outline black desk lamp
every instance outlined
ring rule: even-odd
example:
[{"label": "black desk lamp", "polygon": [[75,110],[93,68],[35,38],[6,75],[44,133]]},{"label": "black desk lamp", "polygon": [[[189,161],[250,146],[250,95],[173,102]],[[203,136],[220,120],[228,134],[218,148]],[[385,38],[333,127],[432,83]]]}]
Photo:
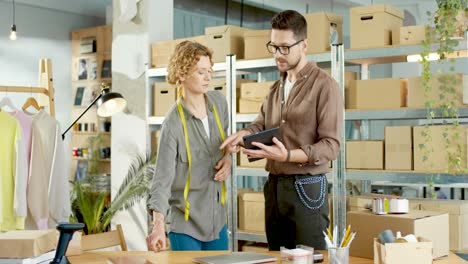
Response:
[{"label": "black desk lamp", "polygon": [[112,92],[110,90],[109,85],[103,83],[101,88],[101,92],[87,107],[72,123],[62,134],[62,141],[65,137],[65,135],[84,114],[97,102],[97,108],[98,106],[97,112],[98,116],[105,117],[109,117],[118,112],[121,112],[126,106],[127,102],[120,93]]},{"label": "black desk lamp", "polygon": [[80,230],[84,228],[84,224],[80,223],[59,223],[56,228],[60,231],[60,234],[58,243],[55,256],[51,263],[49,264],[68,264],[70,263],[65,254],[67,250],[68,246],[69,243],[72,238],[74,232]]}]

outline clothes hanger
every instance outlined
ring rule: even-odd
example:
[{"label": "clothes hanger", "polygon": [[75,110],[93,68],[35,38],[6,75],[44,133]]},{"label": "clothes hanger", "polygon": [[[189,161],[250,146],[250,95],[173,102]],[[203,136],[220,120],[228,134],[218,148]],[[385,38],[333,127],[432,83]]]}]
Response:
[{"label": "clothes hanger", "polygon": [[18,110],[14,105],[9,97],[5,95],[5,96],[0,102],[0,109],[1,109],[7,106],[11,109],[15,111],[19,111]]},{"label": "clothes hanger", "polygon": [[45,107],[39,105],[35,98],[33,97],[29,97],[25,102],[22,107],[22,110],[25,111],[28,107],[32,106],[33,107],[38,111],[42,110]]}]

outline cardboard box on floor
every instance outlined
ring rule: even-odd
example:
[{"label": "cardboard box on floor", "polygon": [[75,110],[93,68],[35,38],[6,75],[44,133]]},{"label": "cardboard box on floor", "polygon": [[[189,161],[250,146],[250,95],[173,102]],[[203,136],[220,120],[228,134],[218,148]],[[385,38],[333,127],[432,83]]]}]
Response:
[{"label": "cardboard box on floor", "polygon": [[404,12],[388,4],[374,4],[374,5],[354,7],[350,9],[350,45],[351,49],[359,49],[381,47],[392,45],[392,30],[396,30],[403,26]]},{"label": "cardboard box on floor", "polygon": [[16,230],[10,231],[4,233],[0,233],[0,258],[27,258],[36,257],[50,251],[55,249],[57,244],[56,234],[56,230]]},{"label": "cardboard box on floor", "polygon": [[433,258],[436,258],[448,255],[449,251],[449,221],[447,213],[427,211],[417,211],[412,211],[408,214],[392,215],[376,215],[370,212],[362,211],[351,211],[347,213],[347,224],[351,226],[352,230],[358,232],[350,248],[350,255],[353,256],[368,258],[373,258],[373,244],[374,238],[377,238],[379,233],[387,229],[392,230],[395,234],[398,230],[403,234],[413,234],[417,237],[423,237],[433,242]]},{"label": "cardboard box on floor", "polygon": [[[418,243],[390,243],[382,244],[378,239],[374,238],[374,264],[399,264],[404,263],[419,264],[423,264],[432,263],[432,253],[433,247],[432,242],[428,240],[423,238],[418,238]],[[401,234],[404,236],[405,234]]]},{"label": "cardboard box on floor", "polygon": [[[414,148],[414,171],[448,171],[449,167],[449,156],[447,152],[454,154],[457,154],[457,147],[461,147],[461,168],[467,168],[467,138],[468,132],[467,134],[468,126],[459,126],[457,127],[449,125],[447,126],[430,126],[427,128],[431,137],[431,141],[427,142],[425,138],[422,134],[426,128],[425,126],[417,126],[413,127],[413,138],[414,146],[418,146],[423,143],[427,149],[433,149],[426,161],[423,161],[424,154],[424,150],[417,147]],[[446,133],[451,142],[448,150],[445,146],[445,142],[444,133]],[[454,140],[454,136],[458,133],[459,137],[459,140]],[[430,166],[432,162],[433,167]]]},{"label": "cardboard box on floor", "polygon": [[413,170],[413,147],[412,126],[385,126],[385,170]]},{"label": "cardboard box on floor", "polygon": [[243,58],[248,59],[272,58],[273,54],[269,53],[267,49],[266,45],[270,40],[271,30],[246,30],[244,33],[244,49],[245,53]]},{"label": "cardboard box on floor", "polygon": [[384,169],[384,146],[383,141],[379,140],[374,140],[362,141],[353,140],[349,141],[346,141],[346,168],[351,169]]},{"label": "cardboard box on floor", "polygon": [[307,54],[318,53],[322,53],[330,50],[330,40],[331,28],[336,31],[337,37],[336,43],[342,43],[342,26],[343,20],[341,15],[325,12],[319,12],[315,13],[303,14],[307,22],[307,36],[309,43],[307,50]]},{"label": "cardboard box on floor", "polygon": [[238,226],[240,230],[244,230],[256,232],[265,232],[265,203],[264,196],[263,192],[244,192],[239,195],[239,208],[238,206],[239,221]]},{"label": "cardboard box on floor", "polygon": [[152,58],[152,67],[158,68],[165,67],[168,65],[170,57],[173,53],[176,45],[186,40],[197,42],[201,44],[206,45],[205,35],[200,35],[202,36],[197,36],[186,38],[171,40],[161,41],[151,44]]},{"label": "cardboard box on floor", "polygon": [[237,59],[244,59],[244,32],[249,29],[236,26],[230,25],[221,25],[223,26],[207,27],[205,28],[206,46],[213,50],[213,62],[226,62],[226,55],[231,54],[235,54]]},{"label": "cardboard box on floor", "polygon": [[161,83],[155,83],[153,87],[154,96],[153,105],[153,115],[156,116],[165,116],[165,115],[171,107],[176,101],[176,87],[167,83],[159,82]]},{"label": "cardboard box on floor", "polygon": [[406,79],[390,78],[384,78],[382,79],[358,80],[352,83],[349,89],[349,109],[397,109],[406,106]]},{"label": "cardboard box on floor", "polygon": [[425,104],[426,100],[432,100],[435,102],[434,107],[439,107],[442,102],[440,99],[440,95],[443,94],[448,97],[450,97],[452,102],[455,102],[457,107],[461,106],[468,103],[468,76],[457,72],[456,77],[456,85],[454,86],[455,92],[454,94],[450,94],[446,92],[441,91],[439,87],[443,84],[439,80],[439,75],[433,75],[429,84],[433,88],[428,94],[428,98],[426,99],[425,94],[425,90],[422,86],[422,81],[421,77],[414,77],[408,78],[407,91],[408,89],[407,100],[407,106],[410,108],[426,108]]},{"label": "cardboard box on floor", "polygon": [[423,199],[411,199],[410,202],[412,204],[417,204],[420,210],[427,210],[432,211],[445,212],[449,214],[449,230],[450,250],[468,250],[468,201],[464,200],[445,200]]}]

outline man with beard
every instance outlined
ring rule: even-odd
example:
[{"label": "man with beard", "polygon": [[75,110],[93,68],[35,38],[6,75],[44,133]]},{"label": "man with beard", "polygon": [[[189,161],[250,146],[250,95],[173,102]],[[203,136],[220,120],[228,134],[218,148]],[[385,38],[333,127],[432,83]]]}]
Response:
[{"label": "man with beard", "polygon": [[[266,232],[270,250],[279,250],[281,246],[294,249],[298,243],[324,250],[326,246],[322,232],[329,226],[329,211],[326,174],[329,170],[329,161],[336,159],[340,146],[340,134],[342,133],[343,99],[337,83],[326,73],[316,66],[316,62],[307,62],[306,53],[308,45],[306,19],[296,11],[286,10],[275,15],[271,21],[271,41],[267,43],[267,49],[274,56],[281,78],[273,84],[268,95],[265,99],[258,116],[250,126],[228,137],[219,148],[227,147],[230,152],[239,152],[239,145],[243,145],[242,137],[275,127],[280,127],[281,139],[274,138],[272,147],[257,142],[253,143],[259,150],[244,149],[243,154],[253,158],[268,158],[266,169],[270,173],[264,187]],[[309,36],[312,42],[313,36]]]}]

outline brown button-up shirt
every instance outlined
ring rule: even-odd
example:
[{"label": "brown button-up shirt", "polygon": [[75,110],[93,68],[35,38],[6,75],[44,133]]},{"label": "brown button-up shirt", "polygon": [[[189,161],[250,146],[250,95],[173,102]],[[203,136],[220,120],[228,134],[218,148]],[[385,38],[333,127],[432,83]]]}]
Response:
[{"label": "brown button-up shirt", "polygon": [[308,174],[315,175],[329,172],[329,161],[336,159],[340,146],[340,136],[342,132],[343,114],[344,108],[343,97],[337,82],[317,66],[315,62],[309,62],[298,74],[297,79],[288,97],[287,101],[283,102],[283,87],[285,75],[278,81],[273,84],[268,95],[265,99],[258,116],[254,122],[246,129],[252,133],[275,127],[280,127],[282,142],[287,149],[301,149],[308,155],[308,162],[303,164],[268,160],[266,170],[273,174]]}]

